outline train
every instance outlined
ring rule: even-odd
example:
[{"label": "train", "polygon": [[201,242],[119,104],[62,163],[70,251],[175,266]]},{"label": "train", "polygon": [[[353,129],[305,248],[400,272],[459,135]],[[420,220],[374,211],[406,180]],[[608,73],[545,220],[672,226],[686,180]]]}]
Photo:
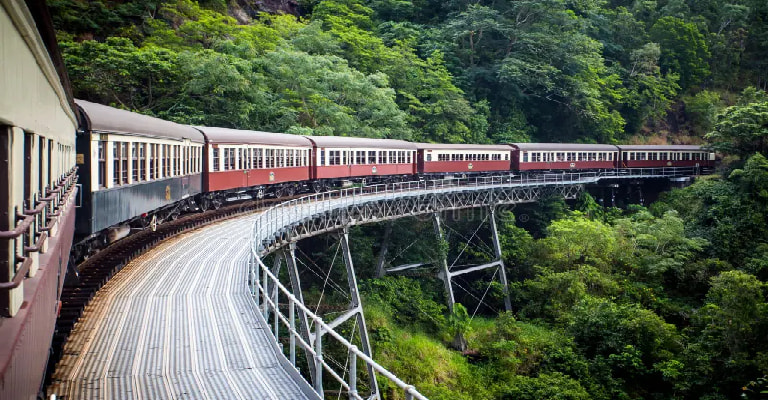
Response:
[{"label": "train", "polygon": [[185,125],[82,100],[75,100],[79,125],[77,141],[77,153],[82,199],[76,222],[73,258],[82,258],[135,231],[150,228],[185,213],[215,209],[232,200],[290,197],[302,193],[315,193],[350,185],[383,183],[505,173],[520,174],[566,171],[595,171],[628,168],[685,167],[714,168],[715,154],[700,146],[690,145],[624,145],[555,143],[453,144],[416,143],[401,140],[330,136],[305,136],[280,133]]}]

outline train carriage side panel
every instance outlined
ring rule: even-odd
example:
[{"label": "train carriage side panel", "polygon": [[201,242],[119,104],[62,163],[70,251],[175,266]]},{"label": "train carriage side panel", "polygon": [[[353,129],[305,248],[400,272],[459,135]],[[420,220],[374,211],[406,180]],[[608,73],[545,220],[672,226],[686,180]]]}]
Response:
[{"label": "train carriage side panel", "polygon": [[207,138],[206,153],[206,183],[204,187],[206,192],[217,191],[236,190],[252,187],[290,182],[301,182],[310,180],[311,142],[303,136],[279,133],[210,127],[197,127]]},{"label": "train carriage side panel", "polygon": [[697,145],[618,145],[622,152],[619,164],[623,168],[648,168],[671,167],[691,167],[710,168],[715,166],[715,157],[713,153]]},{"label": "train carriage side panel", "polygon": [[90,152],[84,155],[90,158],[91,172],[90,192],[83,193],[84,201],[91,203],[90,221],[83,221],[84,215],[79,215],[78,236],[85,237],[104,229],[201,193],[202,189],[202,152],[204,141],[201,133],[190,127],[135,113],[81,100],[75,100],[85,118],[84,134],[83,138],[90,139]]},{"label": "train carriage side panel", "polygon": [[509,171],[511,167],[511,147],[506,145],[446,144],[418,143],[418,173],[435,174],[472,173],[502,171]]},{"label": "train carriage side panel", "polygon": [[554,143],[513,143],[512,146],[517,150],[514,156],[513,167],[520,171],[547,171],[551,170],[562,171],[574,171],[608,169],[614,169],[619,155],[619,150],[616,146],[599,144],[576,144]]},{"label": "train carriage side panel", "polygon": [[400,140],[384,139],[375,139],[355,137],[323,136],[307,136],[312,142],[315,150],[312,167],[312,175],[314,179],[343,179],[412,175],[416,174],[416,144]]},{"label": "train carriage side panel", "polygon": [[42,384],[58,311],[57,304],[68,265],[68,260],[73,234],[77,192],[75,175],[76,155],[75,139],[77,120],[67,83],[66,72],[57,47],[55,33],[44,0],[4,0],[0,10],[0,89],[0,211],[0,229],[3,233],[0,243],[0,319],[0,399],[36,399]]}]

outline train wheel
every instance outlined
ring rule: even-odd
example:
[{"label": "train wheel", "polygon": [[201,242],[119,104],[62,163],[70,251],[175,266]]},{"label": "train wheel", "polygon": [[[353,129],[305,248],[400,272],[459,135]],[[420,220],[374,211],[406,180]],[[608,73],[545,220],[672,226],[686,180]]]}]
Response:
[{"label": "train wheel", "polygon": [[294,185],[290,185],[285,188],[285,195],[289,197],[293,196],[296,192],[295,187]]},{"label": "train wheel", "polygon": [[203,212],[207,211],[211,207],[211,203],[209,199],[206,197],[201,197],[199,201],[198,208]]},{"label": "train wheel", "polygon": [[312,192],[316,193],[320,193],[324,190],[324,186],[322,182],[320,181],[313,181],[311,184],[311,188]]},{"label": "train wheel", "polygon": [[221,197],[216,196],[218,197],[214,197],[211,201],[211,204],[213,208],[213,209],[217,210],[222,206],[223,202],[221,198]]}]

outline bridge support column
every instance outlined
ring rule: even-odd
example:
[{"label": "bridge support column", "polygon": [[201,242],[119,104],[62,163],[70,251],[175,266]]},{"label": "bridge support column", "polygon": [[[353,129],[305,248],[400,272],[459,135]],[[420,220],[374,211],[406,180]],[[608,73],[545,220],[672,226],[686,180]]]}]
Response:
[{"label": "bridge support column", "polygon": [[489,217],[492,234],[492,239],[495,253],[496,261],[498,261],[498,266],[500,274],[500,280],[503,286],[504,294],[504,303],[506,312],[512,310],[507,277],[503,260],[502,254],[495,216],[495,206],[491,205],[489,208],[490,213]]},{"label": "bridge support column", "polygon": [[383,239],[382,240],[381,249],[379,253],[377,264],[376,273],[377,278],[383,277],[386,273],[385,267],[386,261],[386,256],[388,252],[389,239],[392,231],[393,222],[389,221],[386,225]]},{"label": "bridge support column", "polygon": [[[451,281],[452,277],[447,265],[447,254],[440,254],[441,259],[440,261],[441,265],[440,266],[441,270],[438,274],[438,276],[444,283],[446,295],[446,300],[448,304],[449,310],[452,314],[454,307],[455,299]],[[442,250],[442,243],[444,239],[440,221],[440,213],[433,213],[433,224],[436,236],[440,242],[441,252]]]},{"label": "bridge support column", "polygon": [[[350,292],[351,302],[349,311],[330,324],[333,328],[353,315],[357,317],[357,323],[359,327],[359,333],[363,352],[368,356],[373,358],[372,347],[369,340],[361,299],[359,293],[358,286],[351,255],[348,238],[348,228],[344,227],[340,237],[341,241],[343,258],[346,268],[348,284]],[[380,399],[380,395],[375,372],[370,364],[366,363],[369,377],[370,385],[372,393],[369,399]]]},{"label": "bridge support column", "polygon": [[[282,251],[285,258],[290,279],[290,283],[293,294],[300,303],[304,304],[303,294],[302,293],[295,254],[296,244],[291,242],[286,250]],[[299,308],[294,311],[298,314],[299,324],[299,332],[306,343],[311,345],[312,343],[310,336],[310,332],[308,320],[306,313]],[[314,360],[312,355],[308,349],[304,349],[310,375],[313,382],[316,382]],[[291,359],[295,359],[295,354],[291,354]],[[294,312],[293,308],[290,312]]]}]

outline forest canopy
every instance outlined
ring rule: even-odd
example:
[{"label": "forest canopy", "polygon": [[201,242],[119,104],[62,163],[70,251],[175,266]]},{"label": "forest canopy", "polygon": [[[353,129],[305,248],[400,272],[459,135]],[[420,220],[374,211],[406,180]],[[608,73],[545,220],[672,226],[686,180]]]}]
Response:
[{"label": "forest canopy", "polygon": [[530,141],[696,143],[714,126],[717,113],[734,104],[738,93],[749,87],[764,89],[768,83],[768,27],[768,4],[757,0],[717,1],[522,0],[505,2],[448,0],[302,0],[282,13],[277,2],[259,2],[270,14],[247,1],[140,0],[127,2],[66,0],[48,1],[77,97],[188,123],[309,134],[399,138],[448,143]]}]

